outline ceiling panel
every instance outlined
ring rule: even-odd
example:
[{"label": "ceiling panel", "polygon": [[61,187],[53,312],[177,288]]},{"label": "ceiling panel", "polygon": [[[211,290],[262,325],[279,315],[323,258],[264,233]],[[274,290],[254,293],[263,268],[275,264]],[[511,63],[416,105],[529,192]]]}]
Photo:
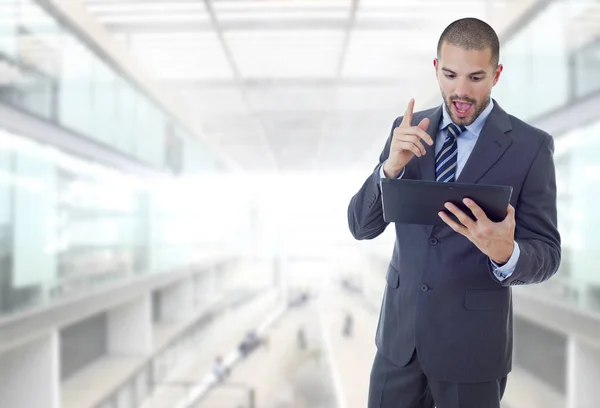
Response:
[{"label": "ceiling panel", "polygon": [[147,33],[133,34],[129,36],[128,43],[131,54],[136,58],[153,74],[159,79],[229,79],[233,78],[233,72],[220,43],[217,34],[213,32],[201,33],[176,32],[172,33]]},{"label": "ceiling panel", "polygon": [[206,23],[210,21],[210,16],[206,9],[205,3],[200,1],[192,3],[164,2],[142,2],[122,1],[120,2],[113,2],[93,3],[87,5],[87,10],[94,15],[99,22],[105,24],[128,24],[133,27],[144,24],[171,23]]},{"label": "ceiling panel", "polygon": [[215,11],[220,12],[290,12],[303,11],[320,12],[325,13],[331,11],[348,10],[352,4],[352,0],[253,0],[249,1],[229,0],[214,0],[213,3]]},{"label": "ceiling panel", "polygon": [[211,140],[223,145],[240,144],[251,144],[255,142],[259,145],[264,143],[263,136],[264,133],[262,124],[256,116],[244,114],[230,114],[210,115],[198,113],[197,120],[204,134]]},{"label": "ceiling panel", "polygon": [[330,30],[262,31],[255,31],[225,33],[225,39],[232,52],[234,60],[243,78],[280,78],[335,77],[344,34],[342,30]]},{"label": "ceiling panel", "polygon": [[[197,122],[208,139],[230,154],[244,168],[257,171],[273,169],[296,171],[322,169],[346,170],[371,168],[377,160],[394,119],[403,113],[409,98],[416,97],[418,106],[432,101],[421,101],[423,93],[429,94],[437,88],[432,62],[435,57],[439,35],[449,22],[467,15],[490,19],[507,12],[518,0],[210,0],[81,0],[96,19],[115,35],[115,40],[168,89],[172,90],[195,115]],[[595,34],[593,23],[597,18],[579,19]]]},{"label": "ceiling panel", "polygon": [[263,10],[239,11],[229,12],[218,12],[218,21],[224,23],[231,23],[240,21],[255,20],[265,21],[266,20],[304,20],[308,19],[327,20],[343,20],[349,18],[349,9],[346,8],[342,9],[334,9],[322,11],[306,9],[300,10],[277,10],[273,11]]},{"label": "ceiling panel", "polygon": [[309,86],[305,85],[291,86],[273,86],[246,87],[246,94],[249,105],[253,111],[325,111],[333,109],[336,89],[334,87],[322,86]]},{"label": "ceiling panel", "polygon": [[431,66],[431,62],[435,56],[435,52],[437,45],[438,35],[431,34],[423,35],[417,41],[415,37],[420,33],[416,30],[405,30],[369,31],[354,31],[351,36],[348,52],[342,72],[343,78],[363,77],[410,78],[415,74]]},{"label": "ceiling panel", "polygon": [[[241,90],[237,87],[230,87],[215,88],[205,87],[180,87],[180,94],[186,105],[193,107],[194,111],[201,115],[238,114],[244,114],[248,113],[248,109],[243,97]],[[165,87],[170,87],[175,90],[177,85],[172,85],[172,81],[164,81]]]},{"label": "ceiling panel", "polygon": [[121,14],[124,15],[130,14],[137,15],[150,15],[162,13],[185,12],[206,12],[206,7],[204,1],[179,1],[175,0],[169,1],[134,1],[130,0],[108,1],[96,1],[86,1],[88,11],[98,16]]},{"label": "ceiling panel", "polygon": [[415,81],[414,76],[407,80],[395,85],[381,86],[354,86],[350,85],[342,86],[337,90],[335,102],[336,109],[340,111],[396,111],[403,112],[409,99],[418,95],[419,88],[429,81],[435,82],[435,74],[433,68],[430,68],[427,73],[421,74],[423,80]]},{"label": "ceiling panel", "polygon": [[431,18],[438,14],[448,12],[459,13],[463,16],[471,12],[471,16],[497,8],[518,0],[455,0],[451,1],[443,0],[360,0],[359,7],[362,10],[379,10],[417,12],[428,13]]}]

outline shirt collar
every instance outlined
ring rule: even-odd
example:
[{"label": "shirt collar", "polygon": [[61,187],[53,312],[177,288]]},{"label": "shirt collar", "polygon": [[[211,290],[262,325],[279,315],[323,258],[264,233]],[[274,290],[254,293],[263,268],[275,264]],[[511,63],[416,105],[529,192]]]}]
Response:
[{"label": "shirt collar", "polygon": [[[490,98],[490,101],[488,105],[481,113],[472,124],[465,127],[471,133],[478,137],[482,129],[494,106],[494,101]],[[446,128],[452,122],[450,117],[447,111],[445,102],[444,100],[442,110],[443,115],[439,130]]]}]

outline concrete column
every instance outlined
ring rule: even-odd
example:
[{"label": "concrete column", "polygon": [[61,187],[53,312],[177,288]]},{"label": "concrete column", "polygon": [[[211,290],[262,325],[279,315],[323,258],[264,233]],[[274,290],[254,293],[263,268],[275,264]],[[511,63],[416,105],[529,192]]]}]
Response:
[{"label": "concrete column", "polygon": [[144,355],[151,352],[153,347],[152,313],[151,312],[151,298],[149,293],[142,297],[118,307],[108,312],[108,350],[109,354],[129,355]]},{"label": "concrete column", "polygon": [[599,406],[600,400],[600,361],[600,348],[570,336],[568,351],[568,369],[567,400],[567,408],[595,408]]},{"label": "concrete column", "polygon": [[194,283],[193,278],[190,277],[168,287],[161,291],[161,319],[165,321],[181,321],[189,319],[194,313]]},{"label": "concrete column", "polygon": [[60,408],[60,388],[58,335],[55,331],[43,337],[28,344],[0,355],[0,403],[1,407],[36,408],[42,407],[49,408]]}]

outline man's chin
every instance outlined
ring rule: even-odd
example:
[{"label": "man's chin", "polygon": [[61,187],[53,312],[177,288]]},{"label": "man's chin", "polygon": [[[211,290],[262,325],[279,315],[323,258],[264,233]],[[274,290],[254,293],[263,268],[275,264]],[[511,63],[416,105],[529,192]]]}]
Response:
[{"label": "man's chin", "polygon": [[475,118],[472,114],[467,117],[461,118],[451,114],[451,118],[453,122],[457,125],[462,126],[468,126],[472,124],[474,122]]}]

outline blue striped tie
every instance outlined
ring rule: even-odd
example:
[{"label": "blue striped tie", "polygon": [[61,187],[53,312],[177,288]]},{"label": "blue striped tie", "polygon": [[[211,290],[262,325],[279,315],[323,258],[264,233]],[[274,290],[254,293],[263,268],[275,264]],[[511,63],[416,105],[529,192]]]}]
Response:
[{"label": "blue striped tie", "polygon": [[447,128],[448,131],[446,139],[440,151],[436,157],[436,181],[441,182],[454,182],[456,178],[457,154],[457,142],[456,140],[459,135],[467,129],[464,127],[457,127],[454,123],[450,123]]}]

